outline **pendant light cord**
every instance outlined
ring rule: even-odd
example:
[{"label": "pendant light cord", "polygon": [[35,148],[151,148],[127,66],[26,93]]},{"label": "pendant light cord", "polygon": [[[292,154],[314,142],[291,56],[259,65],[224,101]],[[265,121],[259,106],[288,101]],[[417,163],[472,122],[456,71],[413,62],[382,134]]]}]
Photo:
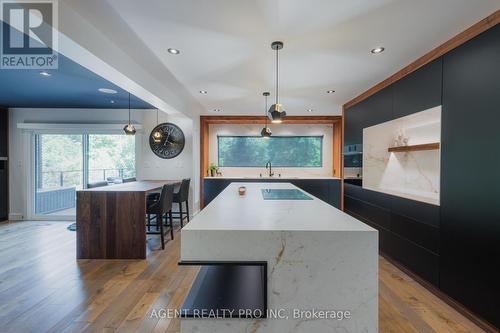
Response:
[{"label": "pendant light cord", "polygon": [[279,85],[279,50],[280,49],[276,48],[276,104],[278,104],[279,98],[279,89],[278,91]]},{"label": "pendant light cord", "polygon": [[159,120],[158,115],[159,111],[157,107],[156,119],[157,121],[157,126],[159,124]]},{"label": "pendant light cord", "polygon": [[131,123],[131,100],[130,93],[129,91],[128,102],[128,110],[129,122],[129,126]]},{"label": "pendant light cord", "polygon": [[268,107],[267,109],[268,105],[268,97],[269,96],[265,95],[265,127],[267,130],[267,120],[268,118],[267,113]]}]

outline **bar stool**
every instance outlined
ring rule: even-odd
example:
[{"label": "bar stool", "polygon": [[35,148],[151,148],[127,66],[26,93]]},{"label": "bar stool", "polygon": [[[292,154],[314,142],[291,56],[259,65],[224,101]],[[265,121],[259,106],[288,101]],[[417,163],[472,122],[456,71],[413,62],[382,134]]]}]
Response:
[{"label": "bar stool", "polygon": [[[174,190],[174,195],[173,202],[178,203],[179,207],[179,212],[173,212],[174,218],[179,218],[182,229],[183,225],[183,221],[186,217],[188,222],[190,221],[189,212],[189,206],[188,201],[189,195],[190,179],[183,179],[180,186]],[[186,206],[186,212],[183,212],[183,202]]]},{"label": "bar stool", "polygon": [[[149,234],[160,234],[162,249],[166,248],[165,247],[164,236],[164,228],[163,218],[165,218],[165,225],[167,221],[167,214],[170,222],[170,229],[171,239],[174,240],[173,227],[172,206],[174,194],[174,185],[164,185],[161,191],[159,200],[147,206],[146,212],[147,216],[147,225],[148,229],[146,233]],[[151,215],[155,215],[156,229],[158,231],[150,231],[151,221],[152,223]]]}]

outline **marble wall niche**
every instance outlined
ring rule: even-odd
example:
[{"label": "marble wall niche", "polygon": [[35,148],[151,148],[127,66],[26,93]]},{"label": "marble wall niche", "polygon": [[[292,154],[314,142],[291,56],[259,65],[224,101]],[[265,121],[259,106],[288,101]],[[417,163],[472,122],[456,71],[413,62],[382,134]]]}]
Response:
[{"label": "marble wall niche", "polygon": [[439,205],[440,181],[440,150],[415,151],[411,152],[388,152],[389,147],[441,142],[441,105],[433,108],[363,129],[363,188],[407,198],[432,204]]}]

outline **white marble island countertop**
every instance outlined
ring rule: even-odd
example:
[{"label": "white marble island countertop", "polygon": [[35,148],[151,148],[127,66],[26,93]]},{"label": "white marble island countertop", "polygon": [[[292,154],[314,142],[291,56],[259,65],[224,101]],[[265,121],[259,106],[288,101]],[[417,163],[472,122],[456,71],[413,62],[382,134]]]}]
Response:
[{"label": "white marble island countertop", "polygon": [[[187,225],[182,230],[183,232],[187,230],[250,230],[255,231],[262,230],[285,231],[367,231],[376,232],[376,230],[339,210],[308,194],[314,200],[263,200],[261,189],[301,189],[289,183],[232,183],[214,200],[204,209]],[[244,186],[248,189],[243,197],[238,195],[239,186]]]},{"label": "white marble island countertop", "polygon": [[[282,311],[287,314],[287,318],[244,319],[232,318],[182,318],[181,323],[181,332],[211,332],[215,333],[264,332],[378,332],[378,231],[307,193],[313,200],[263,200],[261,189],[299,189],[290,183],[260,183],[232,183],[217,197],[188,223],[181,231],[181,262],[267,262],[267,309],[273,311]],[[301,311],[319,310],[348,312],[350,318],[308,318],[307,314],[296,316]],[[241,197],[237,194],[240,186],[247,187],[246,195]]]}]

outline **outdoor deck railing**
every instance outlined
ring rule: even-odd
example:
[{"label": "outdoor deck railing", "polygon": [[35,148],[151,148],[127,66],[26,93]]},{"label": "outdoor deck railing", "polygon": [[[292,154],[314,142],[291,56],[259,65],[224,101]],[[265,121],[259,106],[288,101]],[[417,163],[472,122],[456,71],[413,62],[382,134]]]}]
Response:
[{"label": "outdoor deck railing", "polygon": [[[40,215],[49,214],[76,207],[76,193],[77,187],[81,189],[82,176],[83,170],[67,170],[65,171],[49,171],[41,172],[35,198],[35,213]],[[94,182],[106,180],[109,178],[116,178],[120,179],[133,176],[135,172],[131,169],[125,169],[91,169],[88,174],[89,182]]]}]

